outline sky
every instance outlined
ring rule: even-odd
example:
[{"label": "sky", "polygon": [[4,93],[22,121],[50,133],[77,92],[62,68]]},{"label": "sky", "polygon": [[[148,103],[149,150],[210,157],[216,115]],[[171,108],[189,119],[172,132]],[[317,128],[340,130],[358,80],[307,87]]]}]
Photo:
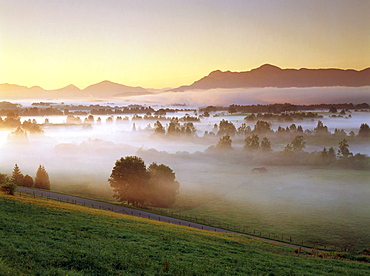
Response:
[{"label": "sky", "polygon": [[92,84],[107,80],[131,86],[139,86],[156,89],[188,85],[216,70],[247,71],[267,63],[284,68],[336,68],[361,70],[370,67],[370,1],[362,0],[179,0],[0,0],[0,82],[29,86],[40,86],[46,89],[56,89],[72,84],[82,89]]}]

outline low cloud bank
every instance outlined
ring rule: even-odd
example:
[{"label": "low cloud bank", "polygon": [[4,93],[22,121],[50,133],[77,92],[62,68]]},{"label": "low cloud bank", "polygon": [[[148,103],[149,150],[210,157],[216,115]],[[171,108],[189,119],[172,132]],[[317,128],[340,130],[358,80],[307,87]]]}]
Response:
[{"label": "low cloud bank", "polygon": [[318,88],[253,88],[223,89],[197,90],[182,92],[165,92],[161,94],[126,97],[121,99],[125,101],[153,103],[172,104],[178,103],[197,106],[212,105],[223,105],[238,104],[242,105],[283,103],[302,104],[337,103],[352,103],[356,104],[365,102],[370,103],[370,87],[322,87]]}]

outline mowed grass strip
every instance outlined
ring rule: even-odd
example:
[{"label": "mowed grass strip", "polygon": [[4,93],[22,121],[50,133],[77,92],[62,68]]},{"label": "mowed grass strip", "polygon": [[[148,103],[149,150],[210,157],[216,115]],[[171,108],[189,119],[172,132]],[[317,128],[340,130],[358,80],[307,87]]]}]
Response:
[{"label": "mowed grass strip", "polygon": [[0,275],[172,275],[348,275],[368,275],[370,264],[330,259],[323,259],[313,256],[295,255],[294,249],[260,241],[239,235],[232,235],[209,232],[138,218],[101,210],[44,199],[5,196],[0,195]]}]

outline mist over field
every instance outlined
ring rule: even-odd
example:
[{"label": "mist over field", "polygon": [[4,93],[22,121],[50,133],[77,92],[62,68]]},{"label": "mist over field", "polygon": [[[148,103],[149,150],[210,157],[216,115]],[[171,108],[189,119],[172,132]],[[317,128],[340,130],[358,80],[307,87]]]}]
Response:
[{"label": "mist over field", "polygon": [[[310,227],[316,227],[322,232],[344,231],[349,240],[343,240],[342,245],[362,247],[366,242],[370,242],[363,234],[370,225],[370,203],[369,170],[347,170],[299,165],[287,165],[277,162],[266,163],[267,157],[262,154],[254,156],[243,150],[245,137],[233,136],[232,150],[228,152],[213,152],[209,150],[219,142],[220,136],[204,134],[214,131],[214,126],[224,119],[233,123],[237,130],[244,123],[253,129],[256,122],[244,121],[246,114],[233,114],[224,111],[212,113],[207,117],[201,117],[199,122],[193,122],[197,132],[193,136],[173,135],[155,135],[154,124],[157,120],[134,119],[134,114],[128,114],[125,120],[117,121],[117,115],[113,115],[113,121],[109,122],[110,115],[94,115],[94,121],[87,124],[83,123],[87,115],[80,116],[82,124],[66,124],[67,116],[23,116],[20,121],[34,120],[43,127],[44,134],[27,134],[28,139],[20,143],[14,143],[10,137],[11,129],[1,129],[0,134],[0,172],[11,175],[14,164],[18,165],[24,175],[34,176],[39,164],[43,165],[49,174],[52,190],[109,200],[113,200],[113,192],[107,181],[110,175],[116,160],[122,157],[136,155],[143,158],[147,166],[153,162],[168,165],[176,174],[176,180],[180,182],[178,201],[173,208],[182,212],[193,212],[199,215],[210,212],[212,217],[221,212],[228,212],[240,218],[245,217],[248,227],[273,231],[286,231],[286,226],[291,225],[291,235],[299,235],[302,231],[307,233]],[[335,129],[343,129],[348,135],[352,130],[357,136],[361,124],[365,123],[370,124],[370,112],[358,111],[350,111],[341,117],[331,117],[327,110],[318,111],[323,117],[319,119],[306,119],[292,122],[278,121],[271,121],[271,129],[275,131],[280,127],[286,128],[292,124],[301,125],[304,130],[314,130],[320,120],[327,126],[330,133],[334,133]],[[192,98],[192,91],[185,95],[173,93],[160,94],[149,99],[165,101],[160,105],[154,103],[155,110],[164,107],[180,107],[167,105],[168,102],[187,103],[179,108],[193,107],[197,105],[196,97]],[[216,105],[230,101],[243,103],[242,92],[230,91],[230,95],[208,91],[201,95],[198,100],[203,101],[202,96],[209,99],[206,105]],[[338,144],[343,137],[319,140],[307,141],[305,151],[309,153],[319,152],[325,147],[333,147],[338,151]],[[168,112],[165,119],[160,120],[164,127],[168,126],[170,117],[198,116],[202,113],[195,109],[186,111]],[[370,141],[353,142],[349,137],[351,153],[370,154]],[[289,138],[276,138],[270,136],[271,146],[274,152],[283,151]],[[268,174],[252,174],[253,167],[267,167]],[[270,95],[256,90],[254,96],[262,94],[261,98],[273,100]],[[315,237],[314,240],[325,242],[325,237]],[[365,93],[367,89],[361,88],[353,91]],[[328,89],[327,93],[335,93],[334,89]],[[126,103],[108,103],[112,106]],[[250,103],[251,99],[243,98]],[[96,121],[99,116],[102,122]],[[50,121],[44,124],[46,118]]]}]

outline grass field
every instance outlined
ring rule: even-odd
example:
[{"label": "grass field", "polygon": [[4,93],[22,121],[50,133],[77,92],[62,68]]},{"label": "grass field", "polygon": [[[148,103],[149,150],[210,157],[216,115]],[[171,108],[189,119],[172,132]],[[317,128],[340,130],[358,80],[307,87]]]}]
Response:
[{"label": "grass field", "polygon": [[180,194],[174,210],[181,214],[193,217],[201,218],[214,223],[229,224],[237,229],[245,229],[250,233],[256,232],[266,236],[282,235],[287,239],[292,236],[293,241],[299,243],[303,240],[305,244],[344,250],[362,250],[370,247],[370,237],[369,233],[370,221],[369,211],[370,207],[369,199],[370,193],[370,187],[368,181],[370,175],[369,171],[326,169],[298,166],[270,166],[268,174],[256,175],[251,173],[251,167],[235,164],[229,168],[220,164],[194,173],[197,177],[197,191],[185,191]]},{"label": "grass field", "polygon": [[304,254],[296,255],[293,248],[283,247],[242,236],[207,232],[113,213],[44,199],[5,196],[0,195],[0,275],[349,275],[367,275],[370,268],[370,264],[336,259],[341,255],[331,253],[321,256]]}]

